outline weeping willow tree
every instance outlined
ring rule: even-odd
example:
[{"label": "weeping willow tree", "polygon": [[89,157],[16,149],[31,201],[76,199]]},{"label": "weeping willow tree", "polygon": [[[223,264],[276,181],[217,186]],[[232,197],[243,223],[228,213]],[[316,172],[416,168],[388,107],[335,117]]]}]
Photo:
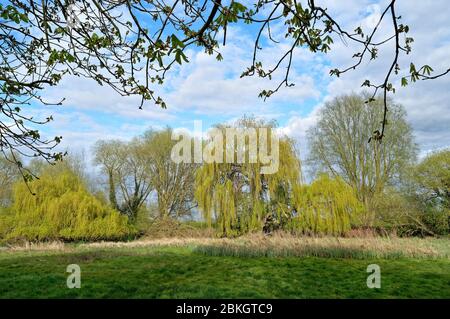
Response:
[{"label": "weeping willow tree", "polygon": [[303,233],[312,234],[325,234],[340,235],[351,229],[351,225],[358,224],[364,209],[364,205],[358,199],[353,188],[351,187],[340,177],[332,178],[325,174],[323,174],[310,185],[304,185],[296,186],[294,192],[293,199],[296,215],[290,222],[289,226],[292,230]]},{"label": "weeping willow tree", "polygon": [[205,143],[203,150],[203,164],[197,172],[196,177],[196,189],[195,196],[204,217],[210,224],[213,219],[218,227],[219,236],[233,236],[250,231],[261,230],[263,226],[263,220],[268,215],[278,216],[278,220],[285,220],[292,210],[290,196],[294,187],[299,185],[301,181],[301,172],[300,161],[297,157],[293,141],[285,137],[278,140],[275,136],[276,123],[250,118],[244,118],[231,125],[218,125],[210,133],[210,137]]},{"label": "weeping willow tree", "polygon": [[5,236],[6,240],[27,240],[32,241],[55,240],[85,240],[118,239],[131,235],[134,231],[128,223],[128,219],[88,192],[87,187],[77,175],[69,170],[51,170],[42,174],[39,179],[28,184],[33,194],[29,191],[25,183],[19,182],[15,185],[13,193],[13,203],[8,228],[9,230]]}]

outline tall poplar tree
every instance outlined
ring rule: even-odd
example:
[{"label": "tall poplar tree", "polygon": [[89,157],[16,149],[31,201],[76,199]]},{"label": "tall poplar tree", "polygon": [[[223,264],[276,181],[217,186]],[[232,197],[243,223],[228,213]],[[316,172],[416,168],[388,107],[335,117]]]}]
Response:
[{"label": "tall poplar tree", "polygon": [[308,137],[310,150],[309,161],[316,173],[325,172],[341,177],[352,187],[357,191],[358,198],[369,207],[374,196],[382,193],[387,185],[395,184],[401,177],[406,167],[415,162],[417,150],[411,127],[407,122],[405,109],[392,101],[388,101],[389,111],[386,124],[389,128],[389,134],[384,137],[382,142],[379,141],[379,123],[383,120],[382,99],[377,99],[367,104],[368,94],[353,94],[340,96],[325,104],[319,113],[319,119],[316,125],[308,132]]}]

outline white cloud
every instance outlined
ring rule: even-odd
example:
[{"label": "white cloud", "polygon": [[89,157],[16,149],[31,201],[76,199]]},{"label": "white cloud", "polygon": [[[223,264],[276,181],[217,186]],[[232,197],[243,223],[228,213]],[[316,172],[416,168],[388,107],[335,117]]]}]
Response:
[{"label": "white cloud", "polygon": [[139,111],[140,98],[136,96],[128,97],[121,96],[108,86],[100,86],[93,80],[71,76],[63,79],[60,85],[47,91],[46,94],[46,99],[53,102],[58,101],[62,98],[65,98],[64,105],[65,110],[77,111],[96,111],[104,113],[105,118],[109,114],[113,114],[117,116],[123,116],[125,121],[129,121],[133,119],[142,119],[158,121],[163,120],[170,120],[174,118],[173,114],[151,103],[147,103],[143,109]]},{"label": "white cloud", "polygon": [[[292,88],[285,88],[265,102],[257,97],[263,89],[272,89],[278,85],[284,75],[280,71],[275,75],[272,81],[255,77],[249,77],[239,78],[243,71],[251,65],[253,41],[250,36],[245,34],[240,28],[229,28],[227,38],[228,44],[223,48],[222,53],[224,60],[219,63],[214,57],[203,52],[191,52],[189,65],[178,73],[172,74],[168,80],[171,89],[167,96],[168,103],[177,111],[192,111],[199,115],[206,114],[219,114],[227,116],[234,116],[249,113],[263,114],[276,112],[276,104],[289,102],[298,104],[305,100],[312,98],[318,98],[320,94],[312,76],[308,74],[299,75],[292,68],[291,80],[297,84]],[[277,56],[284,52],[285,46],[281,44],[277,46],[272,46],[261,55],[264,65],[275,65]]]},{"label": "white cloud", "polygon": [[307,135],[307,131],[313,127],[317,122],[320,109],[320,106],[318,106],[309,114],[307,116],[293,115],[286,124],[286,125],[280,128],[280,132],[292,138],[296,141],[298,149],[299,150],[301,159],[305,160],[308,152]]}]

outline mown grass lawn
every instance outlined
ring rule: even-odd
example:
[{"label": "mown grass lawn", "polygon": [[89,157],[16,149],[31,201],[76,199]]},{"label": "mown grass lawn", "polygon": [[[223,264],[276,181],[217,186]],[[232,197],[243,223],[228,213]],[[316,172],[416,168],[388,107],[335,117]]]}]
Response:
[{"label": "mown grass lawn", "polygon": [[[450,298],[450,259],[374,259],[368,260],[307,257],[245,257],[207,256],[195,251],[192,247],[150,247],[146,248],[101,248],[67,252],[0,252],[0,298],[221,298]],[[82,288],[78,289],[67,289],[66,284],[66,267],[70,264],[80,264]],[[370,289],[366,287],[367,266],[374,263],[381,266],[381,289]]]}]

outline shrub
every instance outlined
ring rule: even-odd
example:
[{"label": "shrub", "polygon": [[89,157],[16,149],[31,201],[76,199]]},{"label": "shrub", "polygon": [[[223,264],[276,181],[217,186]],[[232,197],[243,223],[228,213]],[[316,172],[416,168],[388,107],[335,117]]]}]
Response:
[{"label": "shrub", "polygon": [[[389,233],[394,233],[401,236],[409,236],[418,234],[424,226],[420,224],[421,212],[416,202],[405,195],[393,189],[387,189],[385,192],[377,195],[372,199],[370,208],[374,213],[375,220],[374,223],[374,227],[381,229]],[[427,231],[424,228],[423,231]]]},{"label": "shrub", "polygon": [[423,222],[434,235],[445,235],[450,233],[450,209],[441,209],[432,207],[425,210],[421,217],[422,217]]},{"label": "shrub", "polygon": [[9,227],[5,237],[9,241],[25,240],[30,241],[59,240],[71,241],[76,240],[112,240],[125,238],[134,234],[135,230],[129,225],[127,217],[114,210],[88,192],[86,187],[79,177],[70,171],[66,170],[61,172],[45,172],[39,179],[29,183],[30,191],[23,182],[16,184],[14,188],[14,202],[11,208],[12,215],[8,223]]},{"label": "shrub", "polygon": [[389,191],[382,194],[377,195],[372,202],[371,210],[375,212],[375,221],[374,226],[389,233],[393,232],[401,236],[415,236],[444,235],[448,233],[449,229],[449,211],[444,209],[439,208],[432,206],[425,206],[420,197],[405,194],[389,188]]}]

